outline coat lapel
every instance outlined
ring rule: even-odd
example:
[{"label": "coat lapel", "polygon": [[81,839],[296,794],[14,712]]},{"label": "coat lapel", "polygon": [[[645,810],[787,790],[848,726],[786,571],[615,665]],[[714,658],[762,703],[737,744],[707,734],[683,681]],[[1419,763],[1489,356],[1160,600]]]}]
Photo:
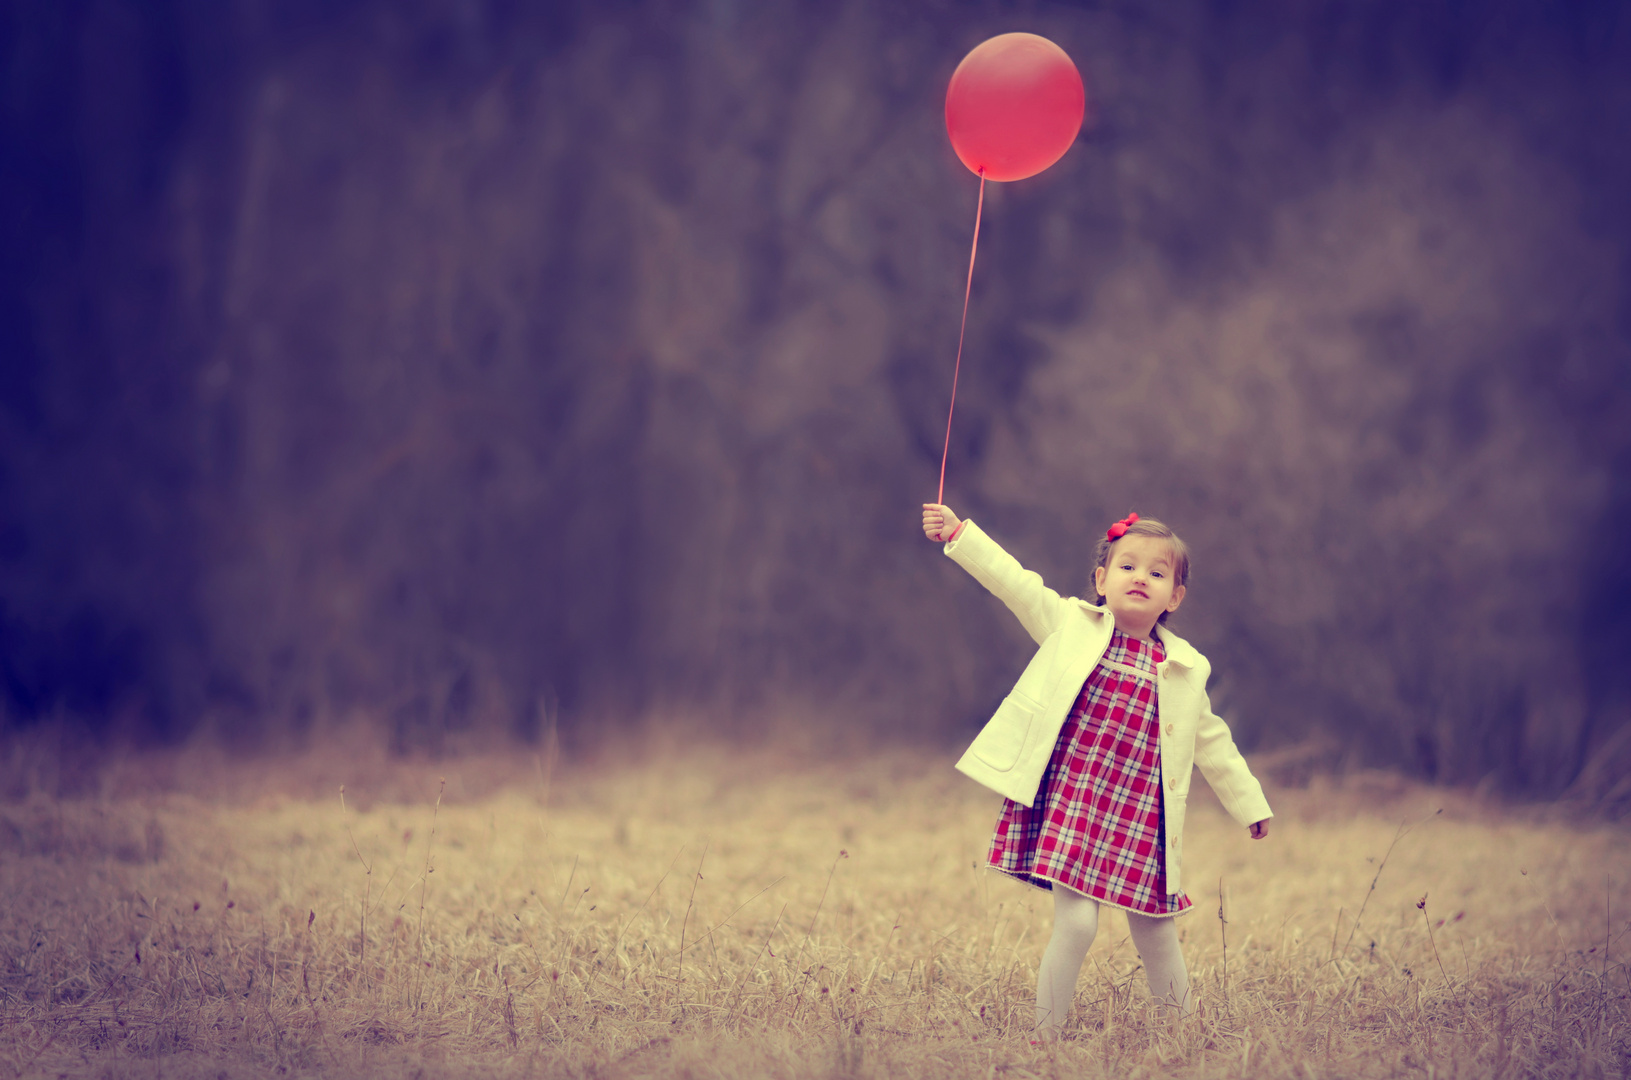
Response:
[{"label": "coat lapel", "polygon": [[1192,669],[1197,666],[1198,654],[1189,643],[1166,628],[1158,624],[1155,631],[1156,635],[1161,642],[1168,661]]}]

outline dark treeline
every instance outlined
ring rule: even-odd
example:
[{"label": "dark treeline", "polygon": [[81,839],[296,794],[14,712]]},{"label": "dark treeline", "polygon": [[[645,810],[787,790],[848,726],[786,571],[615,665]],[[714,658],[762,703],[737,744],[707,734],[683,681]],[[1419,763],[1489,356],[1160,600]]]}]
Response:
[{"label": "dark treeline", "polygon": [[1631,757],[1631,568],[1631,169],[1631,18],[1605,3],[1028,3],[610,3],[27,0],[0,10],[0,699],[9,731],[63,724],[113,741],[176,741],[210,731],[247,749],[304,738],[357,714],[378,719],[397,749],[437,750],[467,728],[533,738],[557,719],[568,734],[650,712],[699,714],[745,728],[775,713],[917,737],[964,737],[1006,690],[1029,650],[1017,625],[919,535],[916,505],[933,498],[976,184],[949,152],[939,111],[947,77],[965,51],[992,33],[1028,29],[1058,40],[1085,70],[1097,122],[1058,166],[1034,180],[989,188],[946,495],[1065,593],[1082,589],[1094,535],[1130,509],[1172,522],[1197,552],[1189,603],[1173,624],[1214,660],[1214,701],[1249,748],[1317,742],[1353,760],[1546,794],[1577,783],[1604,794]]}]

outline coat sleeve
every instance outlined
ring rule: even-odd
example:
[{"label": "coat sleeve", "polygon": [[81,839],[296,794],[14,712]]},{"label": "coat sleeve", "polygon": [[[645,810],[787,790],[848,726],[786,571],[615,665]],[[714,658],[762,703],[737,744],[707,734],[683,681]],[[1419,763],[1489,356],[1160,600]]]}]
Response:
[{"label": "coat sleeve", "polygon": [[1195,762],[1226,810],[1239,825],[1246,826],[1273,816],[1259,782],[1253,775],[1234,742],[1227,724],[1213,712],[1203,692],[1202,708],[1195,743]]},{"label": "coat sleeve", "polygon": [[1045,585],[1037,573],[1027,570],[970,519],[966,519],[962,530],[956,539],[945,544],[943,551],[1003,602],[1016,616],[1033,639],[1040,644],[1059,626],[1068,612],[1070,602]]}]

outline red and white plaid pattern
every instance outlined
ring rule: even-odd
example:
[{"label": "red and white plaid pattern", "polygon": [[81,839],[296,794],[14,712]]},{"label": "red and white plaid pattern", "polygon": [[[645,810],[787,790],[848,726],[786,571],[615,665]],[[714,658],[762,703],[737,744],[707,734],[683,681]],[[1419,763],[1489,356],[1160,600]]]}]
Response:
[{"label": "red and white plaid pattern", "polygon": [[1007,799],[997,823],[988,860],[991,866],[1045,890],[1058,883],[1112,906],[1152,916],[1175,915],[1193,905],[1185,894],[1167,894],[1155,664],[1165,658],[1159,643],[1132,638],[1115,629],[1103,658],[1088,679],[1063,727],[1033,808]]}]

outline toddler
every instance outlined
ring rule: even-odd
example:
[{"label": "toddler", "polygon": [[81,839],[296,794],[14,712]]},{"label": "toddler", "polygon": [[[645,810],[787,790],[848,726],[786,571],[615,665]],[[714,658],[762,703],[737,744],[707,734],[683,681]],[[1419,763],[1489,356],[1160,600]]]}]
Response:
[{"label": "toddler", "polygon": [[1096,933],[1101,905],[1124,910],[1154,998],[1171,1017],[1187,1017],[1195,1008],[1173,918],[1192,906],[1182,889],[1180,863],[1185,807],[1193,766],[1198,766],[1230,815],[1258,840],[1267,835],[1271,810],[1223,721],[1211,711],[1205,690],[1211,666],[1201,654],[1163,625],[1184,599],[1189,560],[1186,547],[1168,526],[1133,514],[1111,526],[1097,544],[1091,601],[1062,597],[1016,561],[971,520],[961,520],[943,504],[923,504],[923,532],[1011,609],[1040,647],[1012,690],[957,764],[957,768],[1006,797],[987,857],[991,866],[1054,895],[1054,926],[1039,972],[1036,1021],[1040,1039],[1057,1037],[1070,1006],[1081,965]]}]

